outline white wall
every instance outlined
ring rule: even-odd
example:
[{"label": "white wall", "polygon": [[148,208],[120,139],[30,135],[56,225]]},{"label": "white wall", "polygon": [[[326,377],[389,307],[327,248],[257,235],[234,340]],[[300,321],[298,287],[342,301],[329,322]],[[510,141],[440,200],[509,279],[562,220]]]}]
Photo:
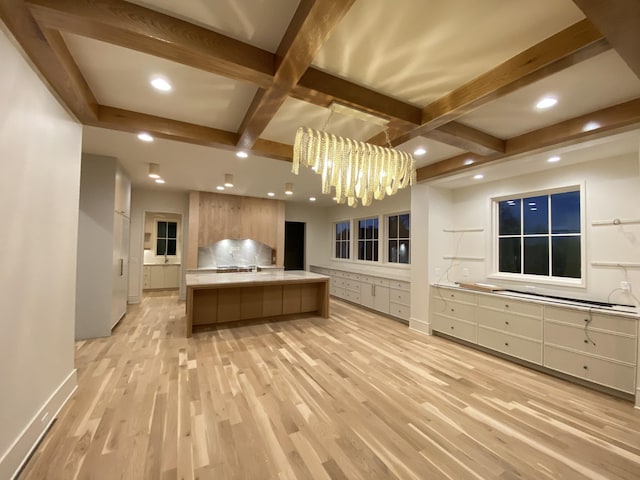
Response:
[{"label": "white wall", "polygon": [[181,250],[180,255],[182,262],[180,280],[180,299],[185,299],[186,291],[184,284],[184,275],[186,267],[186,247],[188,243],[188,210],[189,196],[188,192],[182,192],[160,189],[146,189],[138,187],[132,188],[130,225],[129,284],[129,303],[140,303],[142,296],[143,274],[144,230],[145,212],[160,212],[181,215],[182,219],[181,223],[182,227],[180,243]]},{"label": "white wall", "polygon": [[78,211],[82,127],[70,117],[51,94],[13,44],[4,25],[0,21],[0,113],[0,162],[2,170],[0,177],[0,203],[3,207],[4,234],[0,242],[0,388],[0,479],[10,479],[76,386],[74,363],[74,323]]},{"label": "white wall", "polygon": [[[462,234],[450,233],[450,239],[444,242],[453,254],[459,241],[458,255],[482,258],[478,260],[445,261],[452,267],[448,278],[453,281],[486,281],[516,289],[524,289],[540,293],[606,301],[610,295],[612,300],[633,304],[633,299],[627,294],[613,292],[625,278],[625,269],[593,266],[590,262],[640,262],[640,225],[593,226],[592,222],[619,219],[638,219],[640,215],[640,170],[637,153],[563,167],[542,172],[479,185],[454,191],[451,200],[452,217],[451,222],[443,220],[431,229],[429,235],[430,247],[441,242],[442,228],[482,228],[483,232],[470,232]],[[585,227],[586,263],[585,267],[586,285],[582,287],[554,286],[489,279],[493,269],[493,256],[491,198],[498,196],[531,192],[581,183],[585,189]],[[631,282],[637,297],[640,297],[640,268],[629,268],[626,277]],[[438,280],[432,267],[431,281]],[[462,276],[465,268],[470,272],[468,277]]]},{"label": "white wall", "polygon": [[301,222],[305,222],[305,266],[308,270],[310,265],[316,265],[325,263],[327,258],[326,253],[330,247],[327,232],[327,207],[319,207],[310,205],[306,203],[285,202],[285,221]]}]

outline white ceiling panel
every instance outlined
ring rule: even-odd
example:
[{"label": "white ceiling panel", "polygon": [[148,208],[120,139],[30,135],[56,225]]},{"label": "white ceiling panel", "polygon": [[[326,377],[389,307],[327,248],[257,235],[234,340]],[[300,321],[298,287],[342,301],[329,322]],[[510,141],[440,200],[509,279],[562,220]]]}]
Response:
[{"label": "white ceiling panel", "polygon": [[259,48],[275,53],[288,26],[299,4],[299,0],[190,0],[186,1],[166,0],[128,0],[134,3],[198,25]]},{"label": "white ceiling panel", "polygon": [[356,2],[314,60],[314,66],[320,69],[421,107],[451,91],[535,44],[584,18],[582,13],[571,0],[459,0],[455,1],[447,0],[367,0]]},{"label": "white ceiling panel", "polygon": [[[486,132],[503,139],[509,138],[632,99],[640,97],[640,81],[615,51],[611,50],[595,57],[575,65],[485,105],[458,119],[459,122]],[[536,101],[545,96],[555,96],[559,103],[551,109],[539,111],[535,108]]]},{"label": "white ceiling panel", "polygon": [[423,137],[416,137],[398,146],[397,149],[413,154],[414,151],[419,148],[423,148],[427,151],[424,155],[418,156],[414,156],[417,168],[442,160],[465,153],[465,150]]},{"label": "white ceiling panel", "polygon": [[[64,38],[73,56],[94,94],[100,104],[173,119],[230,131],[237,131],[257,90],[254,86],[139,52],[94,40],[65,33]],[[155,76],[163,76],[173,84],[173,91],[166,93],[159,92],[150,86],[150,80]]]}]

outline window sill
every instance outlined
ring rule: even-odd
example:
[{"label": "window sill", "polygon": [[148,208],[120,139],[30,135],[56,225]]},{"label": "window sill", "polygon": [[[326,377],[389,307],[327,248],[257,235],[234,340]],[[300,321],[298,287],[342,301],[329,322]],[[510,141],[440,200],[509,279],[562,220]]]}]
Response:
[{"label": "window sill", "polygon": [[503,273],[495,273],[488,276],[487,278],[494,280],[499,280],[550,286],[557,286],[573,288],[579,288],[583,289],[587,287],[584,278],[578,279],[547,278],[549,277],[542,278],[534,275],[519,275]]}]

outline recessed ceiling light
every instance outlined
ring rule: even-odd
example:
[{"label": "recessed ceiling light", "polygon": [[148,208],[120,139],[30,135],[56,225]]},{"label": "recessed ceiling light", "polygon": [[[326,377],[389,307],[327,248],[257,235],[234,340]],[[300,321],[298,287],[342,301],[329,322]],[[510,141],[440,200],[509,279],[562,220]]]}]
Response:
[{"label": "recessed ceiling light", "polygon": [[332,199],[333,201],[337,201],[337,197],[333,197]]},{"label": "recessed ceiling light", "polygon": [[287,195],[292,195],[293,193],[293,183],[285,183],[285,192],[283,192]]},{"label": "recessed ceiling light", "polygon": [[219,191],[224,191],[225,189],[225,187],[220,185],[215,188]]},{"label": "recessed ceiling light", "polygon": [[237,153],[236,151],[236,156],[240,158],[246,158],[248,157],[248,153],[243,151],[238,151]]},{"label": "recessed ceiling light", "polygon": [[536,104],[536,109],[540,110],[544,110],[552,107],[556,105],[558,102],[557,98],[548,96],[539,100]]},{"label": "recessed ceiling light", "polygon": [[314,202],[316,201],[316,197],[309,197],[309,201]]},{"label": "recessed ceiling light", "polygon": [[154,163],[150,163],[148,167],[148,176],[151,178],[155,179],[160,178],[159,169],[159,165]]},{"label": "recessed ceiling light", "polygon": [[225,180],[224,183],[224,187],[226,187],[230,188],[234,186],[233,177],[233,175],[231,174],[225,174],[224,176]]},{"label": "recessed ceiling light", "polygon": [[424,155],[427,151],[425,148],[421,147],[420,147],[413,151],[414,155],[419,156]]},{"label": "recessed ceiling light", "polygon": [[483,174],[477,174],[472,177],[476,180],[479,180],[484,178]]},{"label": "recessed ceiling light", "polygon": [[143,132],[139,134],[138,133],[138,137],[141,141],[148,142],[152,142],[154,139],[149,133]]},{"label": "recessed ceiling light", "polygon": [[464,161],[464,165],[470,165],[474,163],[476,161],[473,159],[469,158]]},{"label": "recessed ceiling light", "polygon": [[160,178],[156,178],[158,179],[155,179],[155,182],[160,184],[164,184],[166,182],[162,179]]},{"label": "recessed ceiling light", "polygon": [[266,194],[270,197],[274,197],[275,195],[275,193],[273,192],[269,192]]},{"label": "recessed ceiling light", "polygon": [[601,124],[597,122],[593,121],[591,121],[584,125],[584,126],[582,129],[583,132],[587,132],[590,131],[595,130],[601,127]]},{"label": "recessed ceiling light", "polygon": [[552,156],[547,159],[547,160],[549,163],[553,163],[557,162],[562,158],[559,156]]},{"label": "recessed ceiling light", "polygon": [[173,89],[170,83],[165,79],[161,77],[155,77],[150,82],[152,86],[156,89],[160,91],[167,92]]}]

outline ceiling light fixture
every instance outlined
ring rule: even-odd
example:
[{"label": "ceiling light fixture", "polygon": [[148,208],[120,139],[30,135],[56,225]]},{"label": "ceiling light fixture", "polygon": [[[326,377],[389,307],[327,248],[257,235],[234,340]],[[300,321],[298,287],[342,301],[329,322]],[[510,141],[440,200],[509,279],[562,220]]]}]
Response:
[{"label": "ceiling light fixture", "polygon": [[467,166],[472,164],[476,161],[474,159],[468,158],[464,161],[464,165],[468,165]]},{"label": "ceiling light fixture", "polygon": [[558,102],[557,98],[548,96],[539,100],[536,104],[536,109],[540,110],[544,110],[552,107],[556,105]]},{"label": "ceiling light fixture", "polygon": [[150,82],[153,87],[158,90],[163,92],[167,92],[172,90],[172,86],[165,78],[159,77],[154,77]]},{"label": "ceiling light fixture", "polygon": [[561,158],[560,156],[552,156],[547,159],[547,162],[552,163],[558,162]]},{"label": "ceiling light fixture", "polygon": [[275,193],[273,192],[269,192],[266,194],[270,197],[274,197],[275,195]]},{"label": "ceiling light fixture", "polygon": [[239,151],[235,153],[238,158],[246,158],[248,157],[248,153],[244,151]]},{"label": "ceiling light fixture", "polygon": [[479,180],[484,178],[483,174],[477,174],[472,177],[476,180]]},{"label": "ceiling light fixture", "polygon": [[601,127],[601,124],[595,121],[590,121],[583,126],[582,131],[585,132],[595,130]]},{"label": "ceiling light fixture", "polygon": [[225,174],[224,177],[224,187],[229,187],[229,188],[234,186],[233,179],[233,175],[231,174]]},{"label": "ceiling light fixture", "polygon": [[159,165],[154,163],[149,163],[148,168],[148,177],[156,179],[160,178],[159,169]]},{"label": "ceiling light fixture", "polygon": [[225,187],[220,185],[215,187],[217,188],[216,189],[219,191],[224,191],[225,189]]},{"label": "ceiling light fixture", "polygon": [[416,156],[420,156],[426,154],[427,152],[426,148],[420,147],[415,150],[414,150],[413,154]]},{"label": "ceiling light fixture", "polygon": [[147,142],[152,142],[154,139],[150,134],[145,132],[142,132],[138,134],[138,138],[142,141]]},{"label": "ceiling light fixture", "polygon": [[283,192],[287,195],[292,195],[293,193],[293,183],[285,183],[285,192]]},{"label": "ceiling light fixture", "polygon": [[309,197],[309,201],[311,202],[315,202],[316,201],[316,197]]},{"label": "ceiling light fixture", "polygon": [[[337,202],[341,204],[347,202],[349,206],[356,207],[359,199],[364,207],[370,205],[373,199],[380,200],[386,195],[393,195],[400,189],[412,185],[416,180],[415,160],[412,155],[392,148],[386,126],[384,131],[389,148],[382,147],[327,133],[325,128],[334,111],[346,114],[378,124],[387,124],[386,120],[335,102],[331,104],[329,116],[321,131],[301,126],[296,133],[294,146],[292,172],[297,175],[300,165],[308,167],[322,176],[322,194],[331,194],[331,187],[335,188]],[[380,175],[382,171],[387,172],[385,176]]]},{"label": "ceiling light fixture", "polygon": [[156,183],[160,184],[164,184],[165,182],[164,180],[160,178],[156,178],[155,181]]}]

